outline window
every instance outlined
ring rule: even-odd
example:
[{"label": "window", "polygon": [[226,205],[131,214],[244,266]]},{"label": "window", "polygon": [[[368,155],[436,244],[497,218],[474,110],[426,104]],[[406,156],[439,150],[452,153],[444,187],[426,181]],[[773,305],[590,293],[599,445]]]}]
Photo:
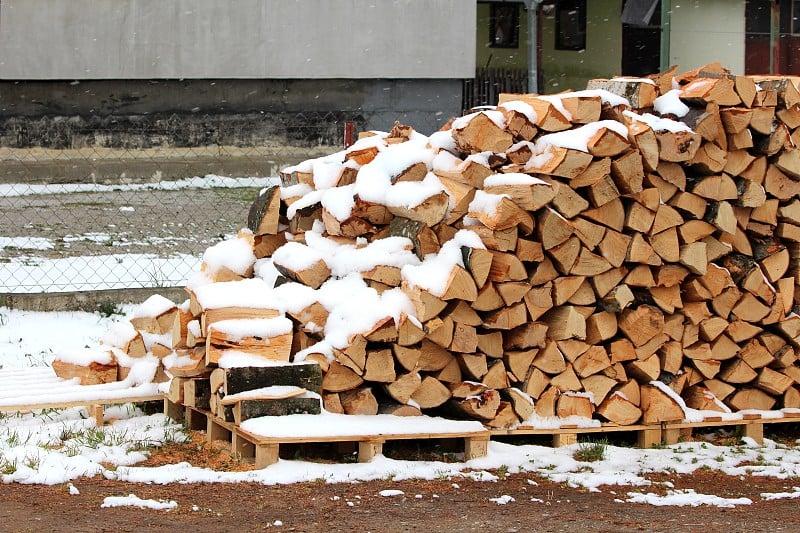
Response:
[{"label": "window", "polygon": [[796,0],[793,0],[791,4],[792,5],[791,22],[791,34],[800,34],[800,1]]},{"label": "window", "polygon": [[519,4],[506,4],[504,5],[492,4],[490,14],[490,46],[500,48],[517,48],[519,44]]},{"label": "window", "polygon": [[559,50],[582,50],[586,48],[586,0],[565,0],[557,4],[556,9],[556,44],[555,48]]},{"label": "window", "polygon": [[754,34],[763,35],[770,35],[772,20],[772,8],[771,4],[773,0],[747,0],[746,4],[745,19],[745,29],[746,35]]},{"label": "window", "polygon": [[654,19],[658,9],[660,8],[660,0],[625,0],[621,17],[623,23],[631,26],[644,27],[654,25]]}]

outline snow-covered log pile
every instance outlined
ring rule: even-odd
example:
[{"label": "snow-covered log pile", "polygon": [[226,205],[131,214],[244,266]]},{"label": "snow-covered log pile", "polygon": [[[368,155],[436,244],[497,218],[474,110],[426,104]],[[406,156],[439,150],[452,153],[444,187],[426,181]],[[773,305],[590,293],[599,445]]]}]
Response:
[{"label": "snow-covered log pile", "polygon": [[[171,344],[164,341],[165,365],[173,376],[205,376],[214,368],[317,362],[323,371],[321,394],[325,410],[347,413],[434,414],[478,419],[491,427],[511,427],[543,417],[585,417],[625,425],[683,419],[686,407],[715,411],[800,408],[799,317],[795,314],[800,234],[800,153],[794,145],[800,123],[800,97],[793,79],[733,76],[716,64],[679,75],[673,72],[647,79],[592,80],[587,90],[546,96],[503,94],[497,107],[462,116],[429,137],[397,124],[389,133],[367,132],[351,148],[285,169],[281,186],[265,189],[250,211],[249,230],[206,251],[202,272],[188,282],[190,301],[174,311]],[[221,380],[211,380],[212,408],[221,401]]]}]

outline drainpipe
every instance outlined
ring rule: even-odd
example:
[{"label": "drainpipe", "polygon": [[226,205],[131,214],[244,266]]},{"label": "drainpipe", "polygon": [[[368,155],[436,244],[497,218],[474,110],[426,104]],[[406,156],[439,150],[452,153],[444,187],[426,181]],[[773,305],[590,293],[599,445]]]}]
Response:
[{"label": "drainpipe", "polygon": [[660,45],[660,71],[664,72],[668,70],[670,66],[670,44],[671,22],[671,0],[661,0],[661,25],[662,27]]},{"label": "drainpipe", "polygon": [[779,36],[780,28],[780,7],[778,1],[771,2],[770,33],[770,44],[769,67],[769,74],[776,74],[779,66],[780,42]]},{"label": "drainpipe", "polygon": [[538,80],[538,28],[539,6],[543,0],[523,0],[527,14],[528,46],[528,93],[539,93]]}]

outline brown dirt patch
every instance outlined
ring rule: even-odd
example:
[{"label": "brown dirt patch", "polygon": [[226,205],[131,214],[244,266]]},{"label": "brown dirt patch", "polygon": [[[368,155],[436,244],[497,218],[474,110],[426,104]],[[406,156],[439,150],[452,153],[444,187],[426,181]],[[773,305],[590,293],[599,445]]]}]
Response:
[{"label": "brown dirt patch", "polygon": [[136,466],[149,467],[154,467],[185,462],[189,462],[193,465],[200,468],[207,468],[217,471],[231,471],[235,472],[253,470],[254,466],[245,462],[240,461],[232,457],[230,443],[219,441],[212,443],[206,441],[205,434],[198,432],[189,432],[189,441],[182,443],[171,443],[152,450],[148,459]]},{"label": "brown dirt patch", "polygon": [[[691,476],[669,477],[677,488],[693,488],[699,492],[727,497],[750,497],[754,504],[730,509],[711,507],[663,507],[619,502],[630,491],[659,492],[656,488],[603,487],[601,493],[575,489],[521,474],[512,474],[496,482],[479,482],[463,479],[424,481],[380,481],[346,484],[303,483],[284,486],[268,486],[252,484],[191,484],[147,485],[115,482],[99,479],[81,479],[74,481],[81,494],[71,497],[66,486],[0,485],[0,517],[4,518],[4,532],[72,530],[86,532],[113,531],[252,531],[275,530],[298,531],[545,531],[611,531],[618,533],[641,531],[798,531],[800,518],[796,512],[796,500],[762,501],[759,493],[789,491],[795,481],[756,478],[736,479],[715,473],[701,472]],[[175,500],[179,507],[168,512],[127,507],[101,508],[105,496],[124,496],[132,493],[144,499]],[[501,506],[490,499],[509,494],[515,500]],[[384,497],[379,493],[386,488],[404,491],[403,495]]]}]

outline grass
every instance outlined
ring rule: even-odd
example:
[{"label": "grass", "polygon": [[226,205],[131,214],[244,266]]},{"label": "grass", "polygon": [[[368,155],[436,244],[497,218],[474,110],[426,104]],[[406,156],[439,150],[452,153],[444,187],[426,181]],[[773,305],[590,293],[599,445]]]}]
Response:
[{"label": "grass", "polygon": [[228,188],[214,189],[214,194],[224,200],[238,202],[248,205],[254,201],[261,189],[261,187],[239,187],[235,188]]},{"label": "grass", "polygon": [[169,282],[169,278],[164,272],[162,267],[157,265],[153,265],[151,269],[147,272],[147,276],[151,284],[155,287],[162,288],[168,286]]},{"label": "grass", "polygon": [[17,470],[17,463],[16,459],[10,461],[4,457],[0,457],[0,474],[5,475],[9,475],[14,474]]},{"label": "grass", "polygon": [[606,455],[608,445],[607,441],[602,440],[595,442],[588,442],[580,443],[573,455],[573,458],[578,461],[585,462],[593,462],[602,461]]},{"label": "grass", "polygon": [[41,462],[40,456],[37,453],[36,456],[30,456],[26,455],[24,462],[25,466],[33,470],[37,470]]},{"label": "grass", "polygon": [[120,305],[110,300],[106,299],[98,303],[95,310],[97,313],[104,317],[110,317],[114,315],[122,315],[123,312]]}]

